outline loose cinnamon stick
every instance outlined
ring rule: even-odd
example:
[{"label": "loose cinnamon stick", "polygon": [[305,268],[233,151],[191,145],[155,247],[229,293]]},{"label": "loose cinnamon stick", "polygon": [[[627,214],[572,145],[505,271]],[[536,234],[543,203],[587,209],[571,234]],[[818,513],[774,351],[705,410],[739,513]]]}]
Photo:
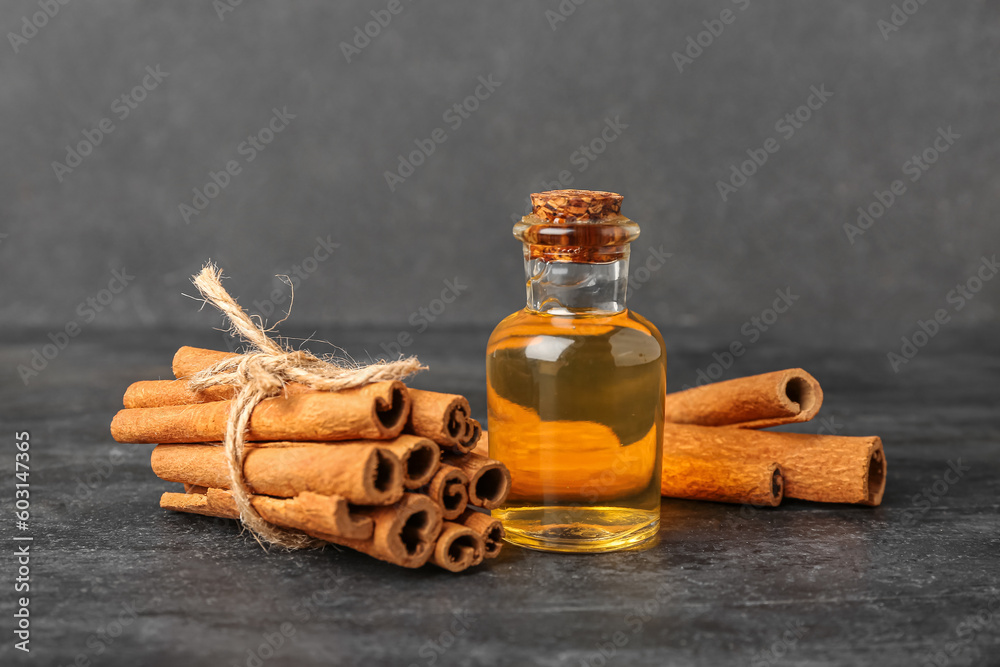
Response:
[{"label": "loose cinnamon stick", "polygon": [[485,552],[483,557],[487,559],[494,558],[500,554],[504,532],[502,523],[488,514],[483,512],[467,509],[456,521],[478,532],[483,539]]},{"label": "loose cinnamon stick", "polygon": [[[410,405],[406,387],[400,382],[380,382],[340,392],[309,392],[290,396],[270,398],[260,402],[252,413],[246,439],[252,441],[292,440],[315,441],[363,439],[390,439],[399,435],[406,421]],[[221,441],[224,437],[231,401],[215,401],[202,404],[125,409],[118,412],[111,425],[112,436],[119,442],[148,443],[175,443]]]},{"label": "loose cinnamon stick", "polygon": [[447,521],[455,520],[464,512],[468,504],[468,492],[469,480],[465,473],[452,465],[442,465],[426,487],[425,494],[442,508],[443,518]]},{"label": "loose cinnamon stick", "polygon": [[822,403],[823,393],[818,381],[806,371],[796,368],[740,378],[701,386],[679,392],[667,394],[665,404],[665,417],[668,422],[715,426],[735,426],[741,428],[756,429],[783,424],[808,421],[816,415]]},{"label": "loose cinnamon stick", "polygon": [[756,505],[773,507],[779,505],[783,496],[783,479],[778,464],[721,456],[694,456],[678,454],[669,454],[665,452],[662,461],[661,495],[676,498]]},{"label": "loose cinnamon stick", "polygon": [[718,456],[762,464],[777,462],[783,476],[785,497],[821,502],[852,503],[875,506],[880,505],[884,493],[887,467],[881,440],[878,436],[852,437],[788,433],[674,424],[666,424],[664,430],[664,455],[669,456],[685,455],[710,458]]},{"label": "loose cinnamon stick", "polygon": [[[340,496],[353,503],[367,505],[387,505],[399,500],[403,493],[401,464],[394,454],[375,445],[348,447],[321,444],[294,446],[280,446],[287,443],[276,443],[276,446],[254,447],[246,452],[243,469],[248,486],[256,494],[290,497],[306,492]],[[214,445],[166,445],[155,447],[150,460],[154,473],[165,480],[213,488],[229,489],[229,477],[224,448]]]},{"label": "loose cinnamon stick", "polygon": [[428,484],[434,476],[439,468],[441,455],[439,447],[429,439],[408,434],[404,434],[391,441],[373,443],[369,441],[361,444],[377,444],[383,449],[393,452],[400,460],[403,472],[403,484],[406,489],[414,490]]},{"label": "loose cinnamon stick", "polygon": [[[347,500],[341,497],[305,492],[289,499],[281,499],[268,496],[254,495],[251,499],[252,505],[265,520],[283,528],[299,530],[320,539],[331,541],[344,538],[362,540],[371,539],[374,529],[374,522],[368,517],[351,515]],[[212,488],[201,492],[165,493],[161,496],[160,507],[176,511],[224,518],[239,519],[239,513],[230,491]]]},{"label": "loose cinnamon stick", "polygon": [[388,507],[356,508],[355,512],[372,519],[375,523],[373,538],[366,540],[337,539],[336,543],[352,548],[379,559],[405,567],[414,568],[424,565],[431,556],[442,528],[441,510],[426,496],[406,492],[400,502]]},{"label": "loose cinnamon stick", "polygon": [[476,531],[461,524],[445,521],[441,532],[435,545],[431,559],[434,564],[452,572],[462,571],[483,561],[485,553],[485,546],[482,538]]},{"label": "loose cinnamon stick", "polygon": [[443,447],[463,453],[470,451],[474,448],[481,431],[481,427],[478,422],[470,417],[471,409],[466,398],[459,395],[409,389],[412,406],[405,431],[429,438]]},{"label": "loose cinnamon stick", "polygon": [[468,491],[470,504],[492,510],[502,504],[507,497],[511,486],[511,476],[506,466],[499,462],[476,453],[470,453],[463,455],[446,454],[443,457],[444,463],[458,468],[467,475],[469,480]]}]

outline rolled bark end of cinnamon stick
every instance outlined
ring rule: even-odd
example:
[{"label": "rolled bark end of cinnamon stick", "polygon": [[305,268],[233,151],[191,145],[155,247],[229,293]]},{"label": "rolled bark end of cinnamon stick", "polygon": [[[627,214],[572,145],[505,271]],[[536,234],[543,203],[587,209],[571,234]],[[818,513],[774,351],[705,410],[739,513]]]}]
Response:
[{"label": "rolled bark end of cinnamon stick", "polygon": [[479,423],[471,418],[471,409],[465,396],[420,390],[410,389],[409,392],[412,405],[405,431],[428,438],[445,448],[463,453],[471,451],[475,446],[481,431]]},{"label": "rolled bark end of cinnamon stick", "polygon": [[[243,471],[247,485],[256,494],[290,498],[305,492],[341,496],[351,503],[366,505],[387,505],[397,501],[404,495],[400,460],[393,453],[373,444],[355,447],[324,444],[304,445],[296,443],[269,443],[265,446],[249,448],[245,453]],[[165,480],[219,489],[231,488],[224,448],[216,445],[179,445],[163,444],[154,448],[151,457],[152,469],[157,476]]]},{"label": "rolled bark end of cinnamon stick", "polygon": [[[406,422],[410,405],[406,387],[399,381],[375,383],[339,392],[307,392],[265,399],[253,409],[246,437],[248,441],[323,441],[365,439],[391,439],[399,435]],[[149,443],[192,443],[220,441],[224,439],[231,401],[213,401],[199,404],[124,409],[118,412],[112,421],[111,430],[113,437],[120,442]]]},{"label": "rolled bark end of cinnamon stick", "polygon": [[466,425],[467,429],[464,442],[460,450],[464,454],[475,450],[478,442],[482,434],[482,428],[480,423],[475,419],[471,417],[467,419]]},{"label": "rolled bark end of cinnamon stick", "polygon": [[463,455],[456,455],[446,454],[444,458],[445,462],[462,470],[469,477],[469,504],[489,509],[499,507],[506,499],[511,489],[511,476],[506,466],[500,462],[475,453],[471,453]]},{"label": "rolled bark end of cinnamon stick", "polygon": [[355,508],[356,512],[373,520],[375,528],[372,539],[364,541],[342,540],[337,542],[379,559],[405,567],[414,568],[424,565],[431,556],[442,527],[442,515],[437,505],[427,496],[406,492],[400,502],[388,507],[366,508]]},{"label": "rolled bark end of cinnamon stick", "polygon": [[501,551],[503,539],[505,534],[502,523],[488,514],[483,512],[467,509],[456,521],[478,532],[483,539],[485,552],[484,558],[489,559],[497,557]]},{"label": "rolled bark end of cinnamon stick", "polygon": [[447,522],[456,519],[465,511],[468,504],[468,490],[469,480],[465,473],[453,466],[447,465],[442,465],[427,486],[425,494],[442,508],[443,517]]},{"label": "rolled bark end of cinnamon stick", "polygon": [[667,394],[665,402],[665,417],[667,422],[713,426],[735,426],[741,428],[756,429],[783,424],[809,421],[818,413],[823,400],[822,388],[814,377],[802,369],[794,368],[705,385],[679,392]]},{"label": "rolled bark end of cinnamon stick", "polygon": [[[405,426],[411,407],[411,403],[408,391],[403,382],[395,381],[390,383],[388,388],[384,392],[375,394],[375,414],[376,418],[383,428],[387,438],[399,436]],[[367,385],[358,389],[362,390],[375,385]]]},{"label": "rolled bark end of cinnamon stick", "polygon": [[429,439],[407,434],[402,434],[394,440],[383,443],[377,443],[380,448],[393,452],[400,460],[403,473],[403,484],[405,488],[411,490],[419,488],[429,483],[439,469],[441,456],[439,446]]},{"label": "rolled bark end of cinnamon stick", "polygon": [[819,502],[860,504],[875,506],[881,503],[885,491],[887,463],[881,438],[874,436],[855,437],[775,432],[676,424],[666,424],[664,428],[664,457],[685,456],[741,460],[748,463],[769,464],[776,461],[783,477],[785,497]]},{"label": "rolled bark end of cinnamon stick", "polygon": [[[306,492],[288,500],[257,495],[251,496],[251,503],[264,520],[281,527],[300,531],[317,538],[335,542],[340,539],[367,540],[373,535],[374,525],[370,518],[351,515],[347,501],[339,497],[314,494]],[[207,489],[203,492],[165,493],[161,496],[160,507],[170,510],[239,520],[239,512],[230,491],[216,489]]]},{"label": "rolled bark end of cinnamon stick", "polygon": [[887,465],[882,443],[879,438],[877,445],[873,449],[869,461],[869,465],[867,479],[868,484],[866,500],[861,503],[866,505],[877,506],[881,504],[884,494],[886,482]]},{"label": "rolled bark end of cinnamon stick", "polygon": [[815,417],[818,413],[823,401],[823,392],[820,384],[812,375],[801,369],[794,369],[788,371],[784,387],[784,396],[793,405],[798,405],[798,415],[802,421],[807,421]]},{"label": "rolled bark end of cinnamon stick", "polygon": [[784,481],[778,463],[721,456],[698,456],[663,453],[662,465],[661,495],[675,498],[777,507],[783,499]]},{"label": "rolled bark end of cinnamon stick", "polygon": [[459,572],[482,562],[485,556],[485,546],[482,538],[476,531],[461,524],[445,521],[441,532],[435,545],[431,559],[434,564],[452,572]]}]

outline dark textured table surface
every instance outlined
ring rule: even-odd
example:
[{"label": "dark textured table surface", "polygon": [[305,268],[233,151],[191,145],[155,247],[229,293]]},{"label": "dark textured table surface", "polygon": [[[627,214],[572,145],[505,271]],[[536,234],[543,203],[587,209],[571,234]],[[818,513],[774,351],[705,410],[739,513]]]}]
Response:
[{"label": "dark textured table surface", "polygon": [[[800,365],[821,379],[826,393],[823,418],[800,429],[883,436],[889,467],[886,500],[879,509],[791,502],[768,510],[664,499],[659,542],[645,550],[602,555],[556,556],[507,546],[498,560],[458,576],[432,568],[402,570],[346,550],[268,554],[226,521],[159,510],[159,493],[175,486],[157,479],[148,468],[150,446],[115,444],[107,427],[130,381],[169,376],[169,358],[180,343],[223,347],[220,333],[90,333],[75,340],[25,387],[13,369],[46,341],[46,331],[5,336],[0,359],[4,374],[0,457],[3,536],[0,663],[51,665],[589,665],[1000,665],[1000,345],[996,331],[943,332],[896,374],[886,362],[886,350],[814,349],[800,343],[760,342],[727,372],[728,377]],[[485,416],[483,353],[487,330],[427,330],[411,348],[433,369],[414,381],[420,387],[465,393],[479,416]],[[726,344],[691,331],[667,331],[670,386],[690,383]],[[30,537],[30,655],[14,649],[15,575],[15,535]],[[15,431],[30,431],[31,517],[27,532],[13,529]],[[384,331],[315,332],[362,359],[396,334]]]}]

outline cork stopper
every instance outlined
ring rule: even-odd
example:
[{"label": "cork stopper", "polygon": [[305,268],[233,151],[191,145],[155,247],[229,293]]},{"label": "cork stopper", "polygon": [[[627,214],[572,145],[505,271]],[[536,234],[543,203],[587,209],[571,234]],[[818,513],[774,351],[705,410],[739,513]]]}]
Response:
[{"label": "cork stopper", "polygon": [[575,221],[597,220],[619,215],[623,196],[612,192],[569,189],[537,193],[530,195],[533,215],[556,224]]},{"label": "cork stopper", "polygon": [[513,228],[514,236],[525,244],[526,258],[583,263],[612,262],[627,256],[629,243],[639,236],[639,225],[620,214],[623,196],[612,192],[579,190],[556,190],[531,195],[532,213],[523,217]]}]

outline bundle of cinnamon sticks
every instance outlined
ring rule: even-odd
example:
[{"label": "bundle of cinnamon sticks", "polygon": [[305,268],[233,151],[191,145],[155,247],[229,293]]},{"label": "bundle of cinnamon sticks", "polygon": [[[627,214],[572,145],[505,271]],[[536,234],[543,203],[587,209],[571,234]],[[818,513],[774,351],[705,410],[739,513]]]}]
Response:
[{"label": "bundle of cinnamon sticks", "polygon": [[[286,384],[281,395],[261,400],[249,417],[242,475],[252,493],[251,505],[266,522],[325,541],[351,548],[396,565],[413,568],[430,562],[455,573],[499,555],[503,533],[501,523],[480,510],[494,509],[506,500],[511,476],[503,464],[473,452],[482,430],[472,417],[468,401],[462,396],[417,390],[395,381],[374,383],[338,392],[316,391],[294,383]],[[222,445],[235,386],[217,386],[199,391],[190,390],[186,378],[234,354],[182,346],[173,358],[174,381],[143,381],[132,384],[124,395],[124,408],[115,416],[110,429],[118,442],[157,444],[150,459],[154,473],[163,479],[184,484],[185,493],[164,493],[159,502],[162,508],[217,517],[239,518]]]},{"label": "bundle of cinnamon sticks", "polygon": [[765,427],[808,421],[818,413],[824,395],[817,380],[802,369],[790,369],[701,386],[666,396],[661,491],[663,496],[777,507],[783,497],[830,503],[849,503],[873,506],[881,504],[886,482],[886,461],[881,439],[876,436],[856,437],[764,431]]}]

